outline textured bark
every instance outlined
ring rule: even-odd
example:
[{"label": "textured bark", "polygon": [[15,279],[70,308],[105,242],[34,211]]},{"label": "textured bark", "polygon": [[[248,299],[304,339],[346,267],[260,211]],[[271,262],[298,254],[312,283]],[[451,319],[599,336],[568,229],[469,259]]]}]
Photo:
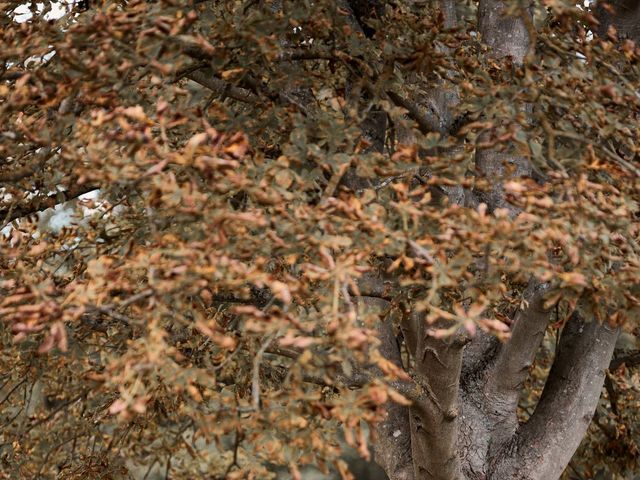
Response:
[{"label": "textured bark", "polygon": [[559,478],[581,441],[591,420],[602,390],[606,369],[610,362],[619,331],[593,321],[587,324],[576,312],[571,318],[563,330],[558,351],[538,405],[531,419],[523,426],[511,445],[505,448],[494,469],[492,478],[509,479],[543,480]]},{"label": "textured bark", "polygon": [[549,318],[549,312],[544,309],[544,296],[549,286],[532,279],[524,293],[523,300],[527,301],[527,306],[516,313],[510,339],[500,350],[495,363],[489,374],[487,384],[485,389],[487,398],[488,414],[493,424],[493,431],[490,449],[490,454],[501,449],[504,444],[509,441],[515,432],[518,425],[518,421],[516,413],[519,398],[523,385],[545,333]]},{"label": "textured bark", "polygon": [[[411,434],[408,409],[392,402],[385,404],[386,415],[385,419],[377,424],[374,430],[374,448],[375,460],[385,471],[392,480],[414,480],[411,452]],[[362,313],[379,314],[381,318],[377,330],[380,343],[379,350],[384,357],[393,362],[398,366],[402,366],[400,352],[396,338],[393,332],[391,315],[384,315],[389,310],[390,302],[376,297],[359,297],[359,303]]]},{"label": "textured bark", "polygon": [[[597,18],[600,23],[598,30],[598,35],[605,37],[610,26],[613,26],[616,30],[619,38],[629,38],[637,42],[640,38],[640,1],[636,0],[610,0],[606,2],[599,1],[595,10]],[[611,8],[604,8],[608,4]]]},{"label": "textured bark", "polygon": [[[507,209],[511,217],[516,217],[520,211],[506,200],[503,186],[506,181],[511,178],[526,176],[531,176],[532,170],[528,159],[522,156],[497,151],[492,148],[479,148],[476,153],[476,170],[479,176],[487,179],[491,182],[489,189],[481,192],[477,191],[475,192],[479,200],[487,204],[489,211],[493,211],[498,208]],[[481,136],[481,141],[486,137]]]},{"label": "textured bark", "polygon": [[505,11],[509,4],[508,2],[493,0],[481,0],[479,4],[478,16],[479,28],[481,35],[482,41],[490,47],[492,55],[499,58],[510,56],[515,63],[522,63],[529,47],[529,37],[526,24],[521,16],[515,16],[505,15]]},{"label": "textured bark", "polygon": [[452,0],[438,0],[438,6],[443,15],[444,23],[444,27],[448,29],[457,27],[456,1]]},{"label": "textured bark", "polygon": [[[530,39],[524,16],[530,15],[528,11],[522,11],[520,16],[511,16],[505,15],[505,9],[509,3],[495,0],[481,0],[479,4],[478,16],[479,28],[482,40],[490,47],[491,55],[497,58],[510,57],[515,64],[522,64],[529,48]],[[519,212],[506,201],[502,185],[510,177],[531,176],[531,166],[526,158],[509,151],[501,152],[491,148],[479,148],[476,153],[476,170],[479,175],[490,180],[491,185],[488,191],[478,194],[480,200],[486,203],[491,211],[497,208],[506,208],[513,217]],[[484,134],[480,139],[481,143],[487,138]]]},{"label": "textured bark", "polygon": [[459,409],[458,394],[464,342],[455,337],[445,340],[434,338],[431,334],[432,328],[427,325],[424,314],[413,313],[403,322],[403,329],[414,363],[413,376],[420,391],[419,400],[410,407],[411,437],[411,445],[416,478],[425,479],[444,480],[460,478],[461,473],[460,462],[457,447]]},{"label": "textured bark", "polygon": [[[548,286],[532,280],[524,293],[525,305],[514,313],[511,339],[504,345],[482,331],[467,344],[463,336],[442,341],[430,335],[430,329],[448,325],[427,325],[424,314],[413,312],[399,320],[402,336],[411,359],[409,372],[416,383],[411,407],[386,404],[386,417],[373,431],[375,459],[385,470],[391,480],[482,480],[495,479],[542,480],[558,478],[570,460],[585,432],[601,392],[605,368],[609,365],[617,333],[595,323],[587,324],[575,315],[563,331],[558,353],[538,407],[527,425],[518,425],[517,406],[522,387],[546,329],[549,317],[543,306]],[[530,48],[527,13],[514,17],[504,17],[505,1],[481,0],[479,7],[479,25],[481,36],[495,58],[510,56],[515,65],[522,64]],[[515,217],[520,211],[508,203],[502,185],[509,178],[532,175],[528,159],[509,149],[483,148],[476,151],[476,171],[489,180],[490,188],[479,198],[492,209],[505,208]],[[403,106],[425,131],[436,131],[446,135],[452,126],[457,94],[440,87],[437,82],[427,88],[416,78],[416,94],[410,99],[389,93],[393,103]],[[362,304],[383,311],[394,296],[390,292],[393,282],[382,282],[375,275],[361,279],[360,288],[379,298],[360,297]],[[379,324],[380,351],[388,359],[401,366],[400,350],[389,318]],[[382,119],[371,116],[363,124],[363,136],[369,141],[371,150],[382,151],[386,125]],[[455,28],[455,1],[437,0],[446,28]],[[444,191],[451,203],[472,205],[468,193],[461,188]],[[361,34],[365,34],[356,14],[364,8],[362,2],[357,8],[346,8],[351,16],[348,23]],[[342,182],[353,189],[355,180],[346,175]],[[412,143],[415,139],[407,137],[403,143]],[[420,247],[412,244],[418,257]]]}]

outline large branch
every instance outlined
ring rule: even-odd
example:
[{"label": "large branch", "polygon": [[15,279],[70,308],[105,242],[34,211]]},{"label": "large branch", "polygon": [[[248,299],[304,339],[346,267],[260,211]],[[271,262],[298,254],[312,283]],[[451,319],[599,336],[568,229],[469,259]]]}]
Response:
[{"label": "large branch", "polygon": [[523,309],[519,309],[515,316],[510,339],[500,350],[495,363],[489,374],[486,391],[489,409],[488,413],[495,425],[492,437],[491,450],[497,449],[512,437],[518,425],[517,412],[518,401],[523,385],[545,333],[549,318],[549,311],[544,309],[544,297],[550,286],[532,278],[523,295],[523,300],[527,303]]},{"label": "large branch", "polygon": [[514,448],[506,450],[512,455],[506,455],[497,462],[493,478],[505,478],[539,480],[559,478],[581,441],[594,414],[602,389],[606,371],[611,359],[619,331],[593,321],[587,323],[575,312],[564,328],[556,356],[540,400],[532,417],[521,429],[515,440]]},{"label": "large branch", "polygon": [[478,11],[478,23],[482,41],[490,47],[492,55],[498,58],[510,56],[515,63],[521,64],[529,48],[529,33],[526,20],[521,16],[504,15],[510,2],[495,0],[480,0]]},{"label": "large branch", "polygon": [[448,29],[457,27],[456,0],[438,0],[438,7],[442,13],[444,22],[444,27]]},{"label": "large branch", "polygon": [[[411,431],[409,421],[409,408],[392,402],[385,404],[386,418],[377,424],[374,431],[374,444],[375,460],[385,471],[391,480],[414,480],[414,476],[411,452]],[[395,363],[398,367],[402,367],[400,352],[396,338],[393,332],[390,315],[380,319],[377,330],[380,342],[379,351],[387,359]],[[381,313],[389,310],[390,302],[376,297],[359,297],[359,303],[363,313]]]},{"label": "large branch", "polygon": [[458,428],[458,395],[464,343],[461,338],[437,339],[432,334],[434,328],[446,327],[446,325],[427,326],[425,314],[414,312],[404,318],[401,325],[410,353],[414,361],[414,369],[413,376],[420,390],[419,400],[410,407],[411,432],[412,436],[411,443],[416,478],[446,480],[459,478],[461,474],[457,448]]}]

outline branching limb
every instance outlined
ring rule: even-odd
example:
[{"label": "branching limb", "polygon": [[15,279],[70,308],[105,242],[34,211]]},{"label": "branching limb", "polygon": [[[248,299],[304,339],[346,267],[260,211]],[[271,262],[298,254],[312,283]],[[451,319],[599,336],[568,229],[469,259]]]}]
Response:
[{"label": "branching limb", "polygon": [[544,310],[544,297],[550,286],[532,278],[523,295],[524,306],[516,312],[510,340],[500,350],[495,364],[490,372],[486,388],[488,412],[496,426],[492,437],[492,448],[498,448],[514,434],[518,424],[516,413],[520,393],[530,367],[534,360],[536,352],[544,336],[550,315],[548,310]]},{"label": "branching limb", "polygon": [[592,418],[602,391],[606,368],[609,366],[619,331],[593,321],[588,323],[581,318],[579,314],[574,313],[563,329],[557,354],[545,385],[542,396],[533,415],[516,436],[512,447],[494,457],[495,466],[492,478],[508,478],[534,480],[559,478],[581,441]]},{"label": "branching limb", "polygon": [[464,341],[456,336],[448,339],[437,339],[432,334],[432,328],[441,328],[446,326],[440,324],[431,326],[427,325],[424,313],[413,312],[403,319],[402,327],[412,357],[415,363],[413,374],[418,384],[422,386],[422,397],[420,402],[416,402],[410,407],[411,435],[412,452],[416,478],[431,478],[432,472],[438,472],[438,479],[460,479],[460,463],[457,450],[459,394],[459,387]]}]

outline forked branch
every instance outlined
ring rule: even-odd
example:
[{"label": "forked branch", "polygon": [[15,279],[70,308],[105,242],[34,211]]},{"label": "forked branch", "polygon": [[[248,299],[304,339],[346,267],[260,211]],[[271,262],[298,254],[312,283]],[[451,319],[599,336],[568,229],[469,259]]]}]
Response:
[{"label": "forked branch", "polygon": [[550,286],[532,278],[523,295],[524,307],[516,312],[510,340],[501,349],[490,373],[487,384],[487,394],[490,413],[496,425],[496,429],[493,434],[493,447],[499,447],[505,441],[511,438],[518,424],[516,413],[520,392],[544,335],[550,315],[548,311],[544,309],[544,297]]},{"label": "forked branch", "polygon": [[581,441],[590,423],[600,397],[607,367],[609,366],[619,331],[595,321],[586,322],[578,313],[574,313],[563,329],[558,350],[541,398],[533,415],[516,436],[510,449],[511,455],[504,454],[495,468],[493,478],[507,478],[537,480],[559,478]]}]

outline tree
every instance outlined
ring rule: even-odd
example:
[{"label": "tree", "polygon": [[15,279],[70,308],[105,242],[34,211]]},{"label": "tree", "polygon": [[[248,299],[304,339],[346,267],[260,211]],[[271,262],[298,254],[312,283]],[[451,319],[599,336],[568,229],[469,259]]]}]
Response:
[{"label": "tree", "polygon": [[[593,419],[608,441],[632,447],[621,453],[595,448],[572,468],[592,473],[603,451],[626,460],[606,465],[611,473],[627,477],[637,467],[633,428],[621,411],[638,400],[630,393],[640,290],[640,170],[636,142],[640,109],[636,2],[614,2],[591,9],[572,1],[384,2],[375,0],[255,1],[106,1],[66,5],[66,15],[52,20],[53,3],[30,4],[30,19],[15,20],[22,2],[3,2],[0,84],[0,214],[4,234],[0,251],[2,416],[0,457],[6,478],[125,478],[137,469],[161,468],[166,478],[269,478],[275,465],[285,465],[295,479],[306,464],[350,478],[336,432],[367,459],[372,456],[392,480],[451,479],[552,479],[561,477]],[[72,200],[77,220],[57,232],[38,229],[37,214]],[[539,349],[545,335],[558,341],[545,360]],[[628,351],[613,352],[621,331]]]}]

